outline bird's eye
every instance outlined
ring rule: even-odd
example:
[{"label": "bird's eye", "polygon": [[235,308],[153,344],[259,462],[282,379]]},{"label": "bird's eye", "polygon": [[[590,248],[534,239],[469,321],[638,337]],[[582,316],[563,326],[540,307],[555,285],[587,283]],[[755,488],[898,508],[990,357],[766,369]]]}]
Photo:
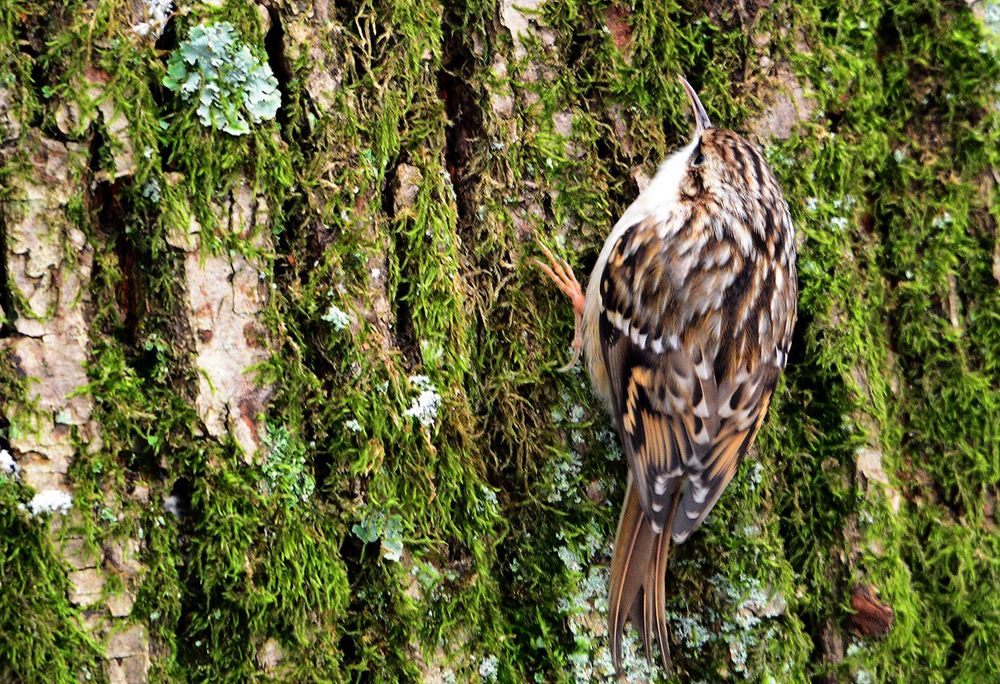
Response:
[{"label": "bird's eye", "polygon": [[701,166],[704,162],[704,156],[699,145],[699,147],[696,150],[694,155],[691,161],[691,166],[696,167]]}]

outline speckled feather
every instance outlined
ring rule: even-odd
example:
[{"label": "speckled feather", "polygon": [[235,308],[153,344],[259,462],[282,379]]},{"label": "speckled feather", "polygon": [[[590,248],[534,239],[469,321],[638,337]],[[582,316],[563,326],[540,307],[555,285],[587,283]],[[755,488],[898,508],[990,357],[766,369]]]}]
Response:
[{"label": "speckled feather", "polygon": [[616,669],[620,662],[625,616],[637,624],[649,657],[654,633],[666,667],[670,664],[664,615],[666,562],[670,541],[683,542],[703,521],[734,474],[761,425],[789,349],[796,312],[795,244],[790,215],[778,184],[759,151],[737,133],[712,128],[691,90],[693,103],[704,119],[692,141],[663,164],[656,177],[618,222],[606,242],[590,277],[580,334],[593,384],[614,417],[629,463],[629,482],[615,545],[609,603],[609,626]]},{"label": "speckled feather", "polygon": [[788,353],[795,313],[794,244],[790,218],[778,186],[759,153],[737,134],[709,128],[692,154],[705,160],[683,177],[678,198],[665,221],[647,216],[619,236],[600,275],[600,312],[598,322],[601,356],[610,380],[609,392],[643,507],[659,533],[669,511],[667,496],[671,479],[684,477],[683,498],[672,526],[674,540],[683,541],[711,509],[755,435]]}]

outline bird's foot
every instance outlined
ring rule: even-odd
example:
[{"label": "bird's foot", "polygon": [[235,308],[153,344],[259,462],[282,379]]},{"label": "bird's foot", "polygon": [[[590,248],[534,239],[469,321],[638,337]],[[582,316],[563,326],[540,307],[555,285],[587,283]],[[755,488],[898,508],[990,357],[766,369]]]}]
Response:
[{"label": "bird's foot", "polygon": [[585,306],[585,295],[571,268],[566,261],[554,255],[548,247],[539,242],[539,246],[549,263],[535,259],[536,264],[557,286],[570,300],[573,305],[575,314],[575,333],[573,343],[574,353],[568,364],[558,370],[562,372],[568,371],[578,362],[583,348],[582,325]]}]

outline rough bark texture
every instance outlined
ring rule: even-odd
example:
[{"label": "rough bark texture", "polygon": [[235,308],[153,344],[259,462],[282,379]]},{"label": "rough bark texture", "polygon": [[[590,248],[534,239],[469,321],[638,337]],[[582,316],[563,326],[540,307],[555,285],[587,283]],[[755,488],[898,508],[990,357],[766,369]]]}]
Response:
[{"label": "rough bark texture", "polygon": [[[604,617],[608,561],[625,472],[615,436],[580,373],[559,374],[572,334],[572,310],[532,265],[539,239],[553,245],[586,274],[611,224],[690,130],[677,72],[695,82],[714,122],[747,132],[762,146],[784,187],[800,237],[800,313],[793,354],[756,449],[701,531],[674,552],[667,595],[676,673],[680,681],[997,681],[1000,677],[1000,539],[995,516],[1000,468],[1000,254],[997,198],[1000,5],[988,2],[791,2],[368,2],[81,0],[0,2],[0,681],[612,681]],[[203,123],[197,104],[164,85],[171,59],[197,28],[225,23],[276,78],[282,106],[238,137]],[[627,646],[630,678],[670,680],[647,666],[632,641]]]}]

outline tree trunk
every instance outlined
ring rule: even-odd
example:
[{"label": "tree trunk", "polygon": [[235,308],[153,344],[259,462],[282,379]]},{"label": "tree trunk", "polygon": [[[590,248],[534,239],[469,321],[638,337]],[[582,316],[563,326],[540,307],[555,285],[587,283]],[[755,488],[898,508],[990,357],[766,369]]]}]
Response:
[{"label": "tree trunk", "polygon": [[[533,264],[541,240],[568,257],[583,281],[607,232],[666,155],[691,133],[677,73],[695,83],[715,124],[744,131],[761,146],[785,190],[799,236],[800,319],[789,365],[755,449],[699,533],[675,550],[668,574],[668,622],[680,681],[995,681],[1000,679],[1000,538],[994,517],[1000,470],[1000,245],[996,229],[998,5],[991,2],[544,2],[362,2],[99,0],[9,0],[0,6],[0,448],[0,681],[613,681],[605,627],[607,574],[626,467],[614,432],[581,371],[557,373],[570,352],[572,309]],[[625,667],[631,679],[671,680],[649,665],[630,636]]]}]

